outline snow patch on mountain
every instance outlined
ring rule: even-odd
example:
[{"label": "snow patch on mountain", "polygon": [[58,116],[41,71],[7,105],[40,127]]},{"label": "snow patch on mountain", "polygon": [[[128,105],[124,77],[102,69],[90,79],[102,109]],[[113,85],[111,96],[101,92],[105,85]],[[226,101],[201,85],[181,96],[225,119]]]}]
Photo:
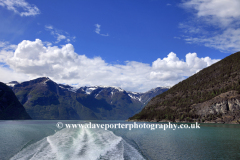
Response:
[{"label": "snow patch on mountain", "polygon": [[14,85],[19,84],[19,82],[15,81],[11,81],[13,82],[6,83],[7,86],[14,87]]},{"label": "snow patch on mountain", "polygon": [[[135,94],[133,93],[133,94],[130,93],[128,93],[128,96],[131,97],[133,99],[137,100],[141,102],[141,95],[139,95],[139,93],[138,94]],[[134,94],[134,95],[133,94]]]},{"label": "snow patch on mountain", "polygon": [[15,84],[7,83],[6,84],[7,86],[14,87]]},{"label": "snow patch on mountain", "polygon": [[47,79],[41,83],[44,85],[48,85],[47,84],[46,82],[50,81],[50,79],[46,77]]},{"label": "snow patch on mountain", "polygon": [[85,91],[87,95],[88,94],[89,94],[93,93],[91,92],[97,89],[97,87],[87,87]]},{"label": "snow patch on mountain", "polygon": [[98,86],[101,88],[112,88],[118,90],[120,92],[124,92],[124,90],[119,87],[111,86]]},{"label": "snow patch on mountain", "polygon": [[[124,92],[124,90],[118,87],[110,86],[89,86],[91,87],[84,86],[86,87],[81,87],[82,91],[83,91],[87,94],[91,94],[94,90],[99,89],[108,89],[106,88],[114,89],[120,92]],[[112,92],[114,92],[113,90]]]},{"label": "snow patch on mountain", "polygon": [[66,89],[69,91],[76,93],[76,92],[78,89],[78,88],[67,85],[61,84],[59,84],[60,89],[61,88]]}]

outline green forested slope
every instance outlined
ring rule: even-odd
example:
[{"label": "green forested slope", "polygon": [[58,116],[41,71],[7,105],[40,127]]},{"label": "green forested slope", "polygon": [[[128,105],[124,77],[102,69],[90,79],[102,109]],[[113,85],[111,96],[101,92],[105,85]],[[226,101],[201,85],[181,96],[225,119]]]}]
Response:
[{"label": "green forested slope", "polygon": [[237,52],[210,66],[204,69],[183,81],[177,84],[167,91],[153,98],[145,107],[141,112],[137,114],[129,119],[148,120],[159,120],[166,119],[174,121],[175,119],[186,120],[185,118],[192,119],[200,117],[192,112],[191,111],[191,105],[204,102],[210,100],[215,97],[221,94],[231,90],[240,91],[240,52]]}]

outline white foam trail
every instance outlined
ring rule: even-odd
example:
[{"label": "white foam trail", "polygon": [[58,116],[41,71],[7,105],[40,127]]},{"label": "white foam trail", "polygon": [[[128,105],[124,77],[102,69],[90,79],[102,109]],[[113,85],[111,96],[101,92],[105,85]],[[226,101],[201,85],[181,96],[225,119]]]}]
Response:
[{"label": "white foam trail", "polygon": [[102,159],[117,160],[122,160],[126,159],[133,160],[139,160],[144,159],[140,153],[133,147],[123,140],[121,137],[117,136],[110,131],[106,131],[101,129],[66,129],[66,128],[57,132],[53,135],[47,137],[33,144],[28,146],[11,158],[11,160],[40,160],[38,159],[45,160],[67,160],[65,159],[72,160],[98,160]]}]

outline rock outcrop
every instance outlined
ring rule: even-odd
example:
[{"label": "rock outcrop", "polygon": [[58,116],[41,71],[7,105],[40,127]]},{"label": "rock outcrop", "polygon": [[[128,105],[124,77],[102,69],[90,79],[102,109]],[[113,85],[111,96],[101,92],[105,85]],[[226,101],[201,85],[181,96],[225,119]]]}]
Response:
[{"label": "rock outcrop", "polygon": [[212,99],[202,103],[196,104],[194,104],[190,107],[193,109],[189,112],[199,115],[202,119],[206,119],[211,122],[220,122],[225,123],[223,122],[230,123],[238,123],[238,120],[240,123],[240,94],[238,94],[238,91],[228,91],[228,92],[220,94],[220,95],[215,97]]}]

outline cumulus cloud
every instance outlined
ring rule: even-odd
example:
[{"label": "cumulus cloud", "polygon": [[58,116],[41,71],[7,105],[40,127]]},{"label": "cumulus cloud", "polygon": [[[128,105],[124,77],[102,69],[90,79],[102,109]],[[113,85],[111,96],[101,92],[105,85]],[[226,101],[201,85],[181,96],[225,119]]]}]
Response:
[{"label": "cumulus cloud", "polygon": [[75,40],[76,37],[75,36],[73,37],[69,36],[69,35],[68,33],[61,30],[59,30],[55,28],[51,25],[45,25],[45,29],[49,31],[50,31],[51,35],[53,35],[56,39],[55,43],[59,43],[60,41],[65,40],[65,42],[70,42],[71,40]]},{"label": "cumulus cloud", "polygon": [[102,36],[109,36],[108,32],[107,34],[101,34],[100,32],[101,30],[100,29],[101,25],[97,24],[95,24],[96,29],[95,30],[96,33]]},{"label": "cumulus cloud", "polygon": [[14,52],[17,48],[17,45],[13,45],[8,43],[10,42],[6,42],[0,41],[0,67],[1,79],[0,81],[5,82],[9,82],[15,80],[23,81],[25,80],[29,80],[30,78],[29,76],[23,73],[18,73],[15,71],[6,66],[6,61],[14,56]]},{"label": "cumulus cloud", "polygon": [[50,78],[59,83],[74,84],[78,84],[78,86],[104,85],[117,86],[130,91],[145,91],[158,86],[171,86],[184,79],[184,77],[189,76],[206,67],[218,61],[218,60],[207,57],[203,58],[199,58],[196,53],[190,53],[186,54],[186,60],[180,60],[175,53],[171,52],[163,59],[159,58],[152,63],[152,65],[134,61],[126,61],[125,64],[109,64],[99,57],[89,58],[84,55],[80,55],[75,52],[72,44],[67,44],[60,47],[56,46],[48,45],[37,38],[35,41],[25,40],[18,44],[16,49],[10,54],[8,58],[4,60],[5,65],[9,66],[9,70],[0,65],[0,69],[4,76],[1,77],[1,81],[7,82],[11,80],[19,80],[18,76],[27,80],[33,78],[44,76],[50,77]]},{"label": "cumulus cloud", "polygon": [[153,71],[151,71],[150,76],[151,80],[155,78],[159,80],[179,80],[184,78],[182,77],[190,76],[202,69],[220,60],[216,59],[212,59],[208,57],[202,58],[198,58],[196,53],[190,53],[186,54],[186,61],[180,60],[179,59],[175,53],[171,52],[172,53],[169,53],[167,57],[162,59],[158,58],[157,60],[152,63],[152,67]]},{"label": "cumulus cloud", "polygon": [[[0,6],[5,7],[9,10],[13,11],[15,13],[20,15],[21,16],[34,16],[41,13],[40,12],[40,11],[35,5],[27,3],[25,0],[0,0]],[[19,10],[24,10],[22,11]]]},{"label": "cumulus cloud", "polygon": [[[240,9],[239,11],[240,4],[240,0],[230,0],[232,1],[226,0],[183,0],[181,4],[183,8],[188,10],[193,11],[194,17],[192,22],[188,22],[180,23],[179,27],[184,30],[185,34],[185,40],[189,43],[195,43],[209,47],[217,49],[223,52],[234,52],[239,51],[239,45],[240,43],[239,38],[240,32],[239,28],[240,24],[239,20],[240,16]],[[214,31],[211,30],[214,29]]]}]

